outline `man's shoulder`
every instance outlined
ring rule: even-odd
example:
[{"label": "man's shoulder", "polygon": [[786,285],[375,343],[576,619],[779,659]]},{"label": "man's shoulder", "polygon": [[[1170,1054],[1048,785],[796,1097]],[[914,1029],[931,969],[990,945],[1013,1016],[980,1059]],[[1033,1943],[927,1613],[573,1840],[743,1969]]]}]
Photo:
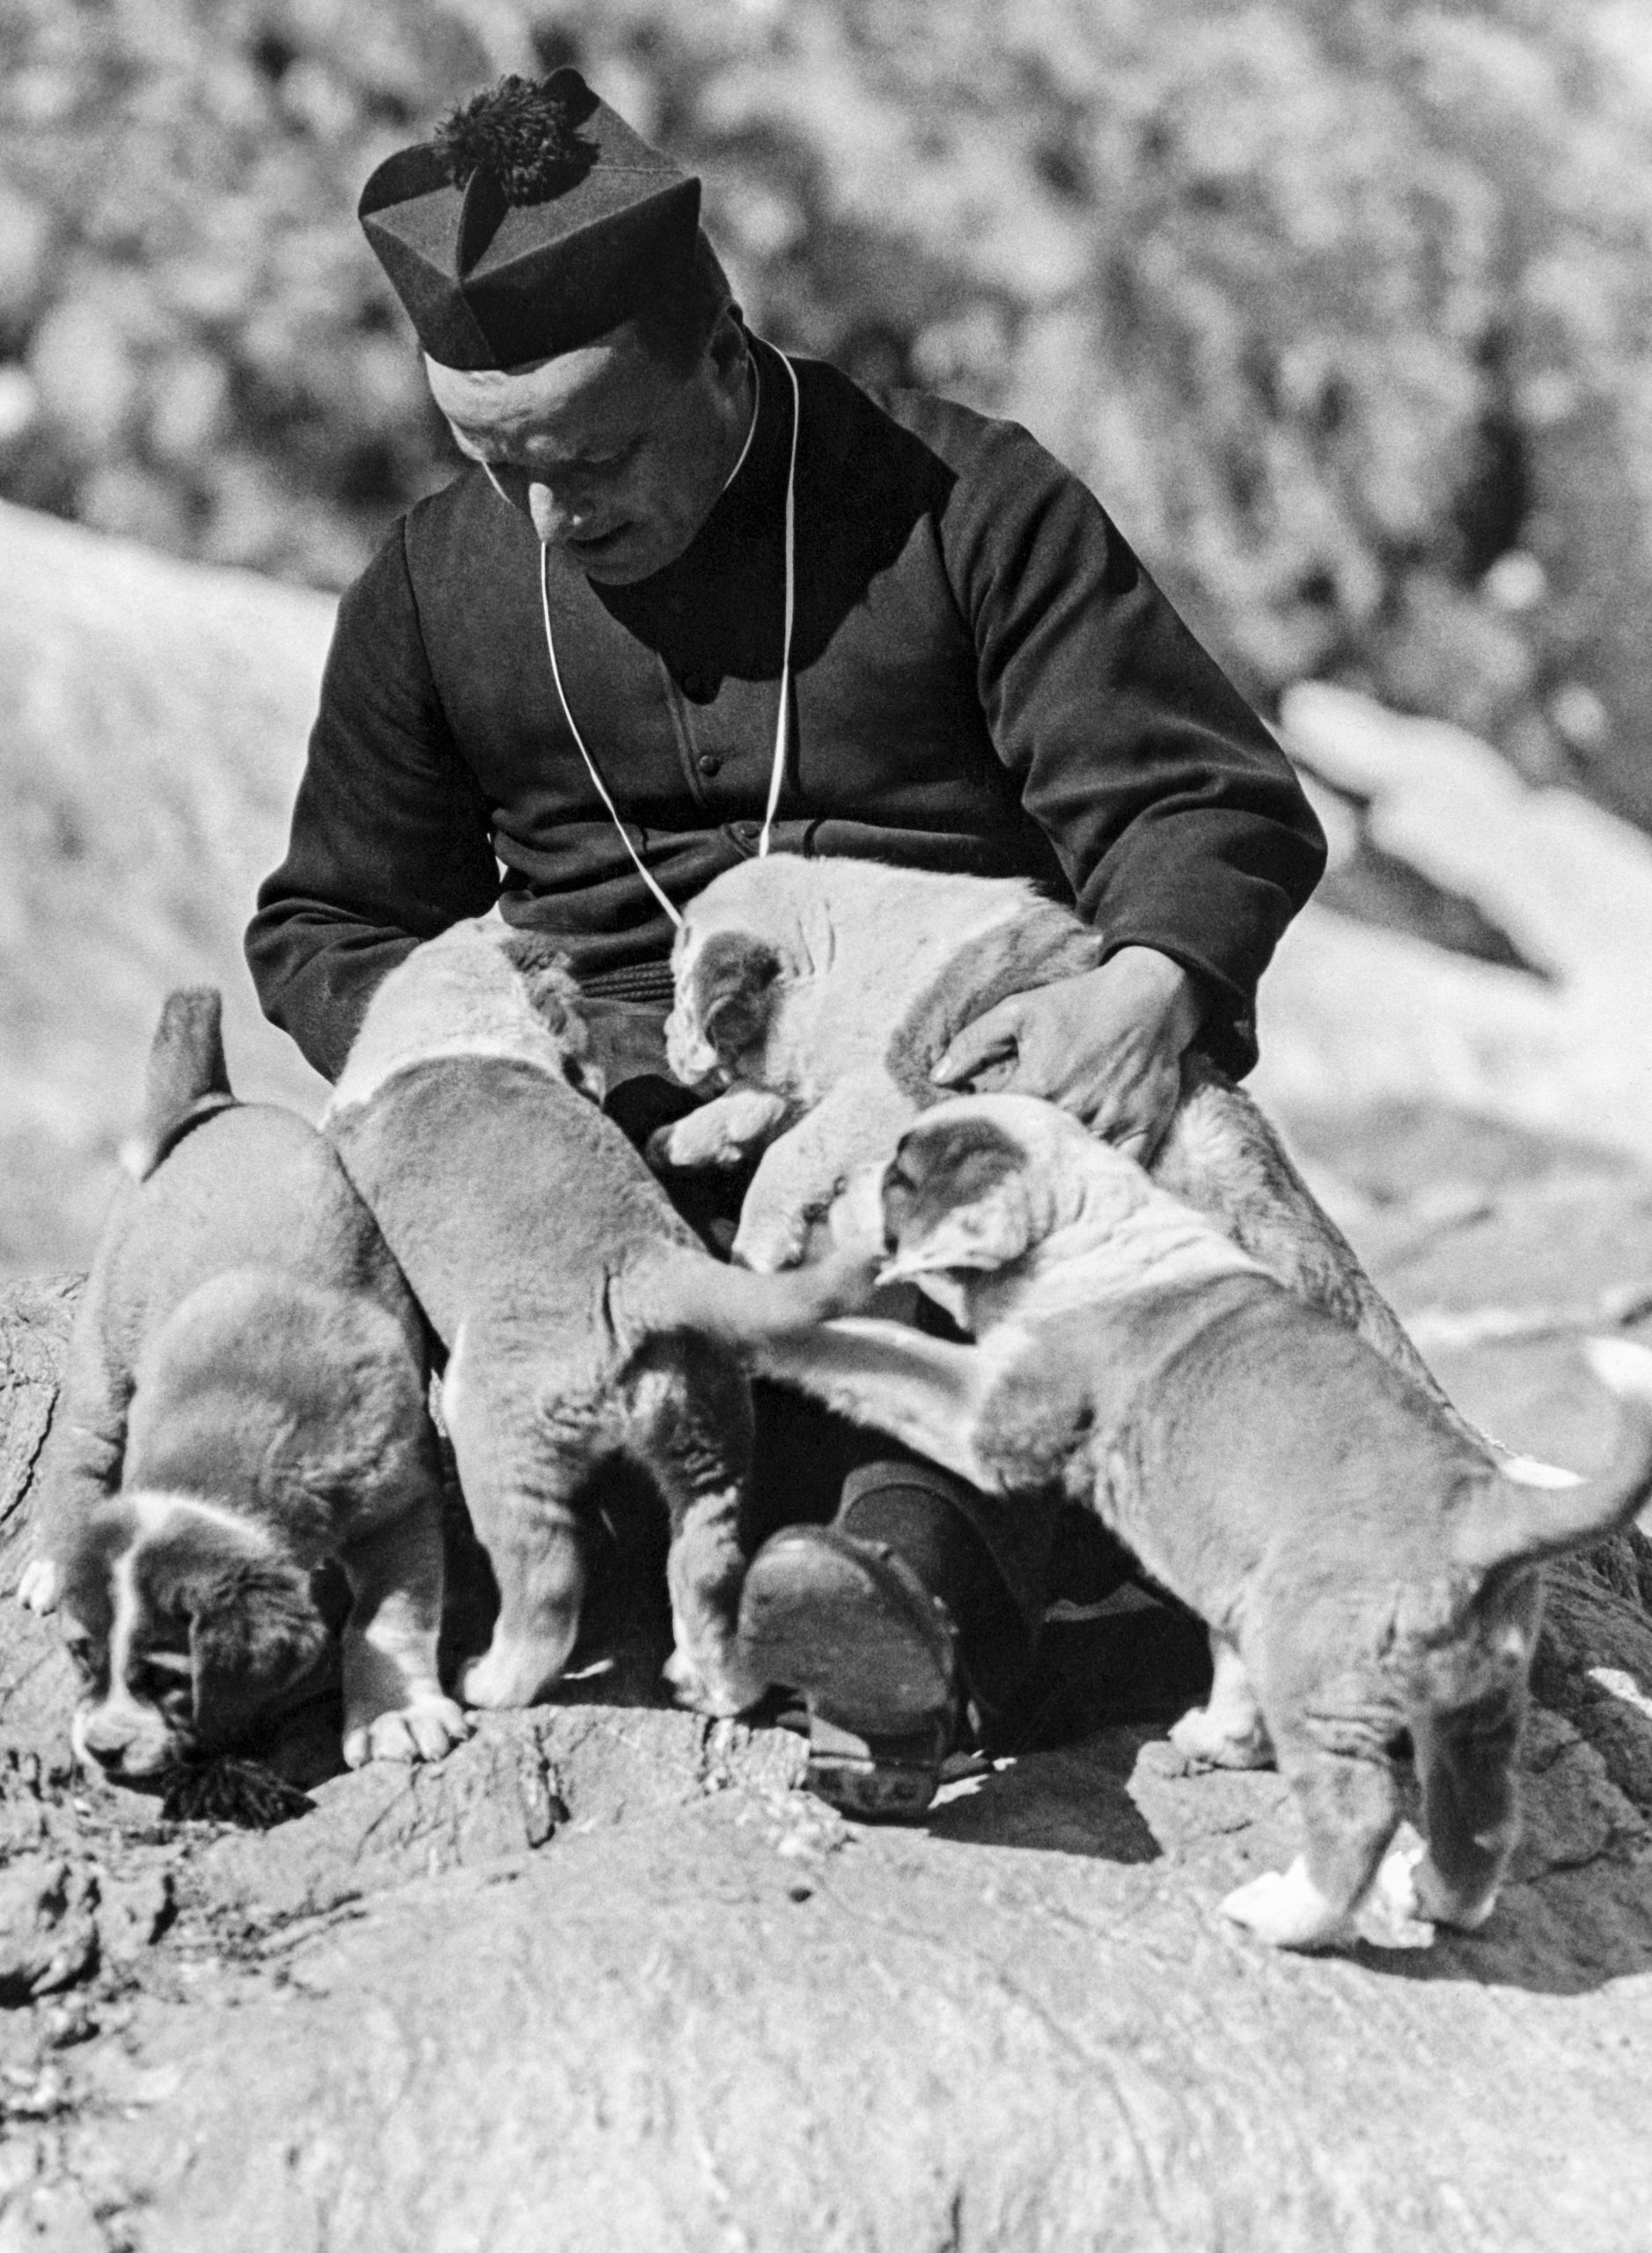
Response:
[{"label": "man's shoulder", "polygon": [[386,646],[411,635],[426,639],[434,623],[452,616],[471,616],[466,591],[500,582],[525,532],[532,542],[532,528],[498,499],[481,470],[465,469],[441,489],[421,499],[392,522],[373,556],[340,598],[340,635],[348,642]]},{"label": "man's shoulder", "polygon": [[418,500],[390,521],[375,551],[348,591],[346,598],[385,591],[388,586],[406,583],[418,567],[475,539],[476,486],[488,489],[480,471],[461,470],[446,486]]},{"label": "man's shoulder", "polygon": [[797,364],[819,400],[847,424],[856,425],[869,434],[881,430],[892,448],[914,442],[955,474],[995,474],[1039,465],[1057,476],[1068,475],[1025,427],[1011,418],[986,412],[934,392],[913,387],[870,388],[826,362],[799,360]]},{"label": "man's shoulder", "polygon": [[914,388],[892,389],[882,394],[882,408],[899,426],[914,434],[957,468],[995,464],[1007,459],[1046,451],[1018,421],[978,409],[936,393]]},{"label": "man's shoulder", "polygon": [[472,571],[486,554],[532,539],[530,526],[503,503],[481,467],[467,464],[445,486],[415,503],[394,525],[387,545],[400,544],[407,571],[415,586],[458,569]]},{"label": "man's shoulder", "polygon": [[868,389],[826,362],[799,362],[806,416],[812,408],[831,433],[820,457],[822,473],[845,493],[879,493],[885,506],[905,505],[933,517],[948,547],[981,539],[994,548],[1012,526],[1055,509],[1093,510],[1094,503],[1081,482],[1019,422],[920,388]]}]

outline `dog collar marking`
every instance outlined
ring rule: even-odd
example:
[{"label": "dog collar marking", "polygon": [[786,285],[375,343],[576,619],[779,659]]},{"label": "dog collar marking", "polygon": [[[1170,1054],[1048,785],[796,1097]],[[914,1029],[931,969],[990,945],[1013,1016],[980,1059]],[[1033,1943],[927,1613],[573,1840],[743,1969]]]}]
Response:
[{"label": "dog collar marking", "polygon": [[195,1129],[226,1110],[239,1107],[239,1098],[228,1094],[213,1094],[199,1098],[174,1120],[150,1149],[140,1154],[142,1170],[137,1178],[147,1180]]},{"label": "dog collar marking", "polygon": [[[783,353],[778,355],[790,383],[793,408],[785,507],[785,576],[782,652],[776,734],[765,816],[759,838],[758,857],[766,857],[771,849],[773,827],[783,780],[786,758],[796,591],[796,473],[801,409],[800,389],[794,367]],[[561,675],[551,620],[547,549],[541,544],[540,560],[541,608],[547,655],[562,713],[595,789],[645,885],[675,928],[683,928],[684,918],[645,863],[633,841],[570,710]],[[755,413],[746,443],[748,449],[755,429]]]}]

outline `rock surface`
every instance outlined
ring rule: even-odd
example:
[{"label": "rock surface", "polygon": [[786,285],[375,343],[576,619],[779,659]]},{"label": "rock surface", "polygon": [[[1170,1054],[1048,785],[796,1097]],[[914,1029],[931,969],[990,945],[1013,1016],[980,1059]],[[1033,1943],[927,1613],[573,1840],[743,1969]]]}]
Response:
[{"label": "rock surface", "polygon": [[1318,783],[1333,858],[1325,886],[1284,936],[1259,999],[1262,1062],[1251,1085],[1269,1110],[1293,1128],[1327,1112],[1345,1123],[1384,1103],[1426,1103],[1652,1163],[1652,987],[1643,972],[1652,943],[1652,839],[1568,789],[1529,787],[1494,752],[1454,726],[1388,712],[1368,699],[1321,683],[1302,683],[1281,700],[1286,746]]},{"label": "rock surface", "polygon": [[[921,1828],[849,1825],[798,1791],[799,1740],[650,1707],[624,1668],[589,1673],[559,1706],[490,1721],[438,1770],[338,1775],[313,1787],[310,1811],[264,1834],[161,1821],[152,1802],[85,1791],[67,1761],[68,1670],[48,1632],[9,1606],[1,1626],[0,1902],[24,1901],[5,1942],[32,1997],[0,2012],[0,2246],[93,2253],[500,2253],[751,2249],[751,2253],[1022,2253],[1032,2247],[1274,2253],[1403,2246],[1623,2253],[1647,2242],[1652,2165],[1652,1550],[1629,1540],[1555,1575],[1525,1762],[1525,1841],[1494,1924],[1474,1941],[1381,1929],[1343,1956],[1274,1957],[1214,1915],[1223,1890],[1293,1851],[1293,1822],[1274,1775],[1179,1776],[1158,1721],[1112,1721],[1076,1744],[958,1778]],[[1365,1248],[1419,1330],[1457,1321],[1438,1365],[1465,1405],[1515,1440],[1582,1464],[1604,1449],[1606,1422],[1565,1332],[1530,1328],[1652,1276],[1652,1195],[1638,1180],[1445,1149],[1429,1126],[1408,1154],[1392,1134],[1342,1169],[1371,1224]],[[27,1476],[47,1420],[70,1286],[14,1293],[0,1326],[0,1585],[13,1585],[26,1544]],[[1439,1202],[1459,1173],[1479,1193]],[[1503,1343],[1494,1313],[1528,1322]]]},{"label": "rock surface", "polygon": [[114,1152],[134,1119],[147,1048],[165,993],[175,984],[216,982],[225,993],[225,1039],[238,1090],[315,1107],[321,1084],[261,1015],[239,947],[258,883],[281,856],[333,618],[328,598],[239,571],[183,564],[44,515],[0,504],[0,1274],[85,1263],[112,1185]]}]

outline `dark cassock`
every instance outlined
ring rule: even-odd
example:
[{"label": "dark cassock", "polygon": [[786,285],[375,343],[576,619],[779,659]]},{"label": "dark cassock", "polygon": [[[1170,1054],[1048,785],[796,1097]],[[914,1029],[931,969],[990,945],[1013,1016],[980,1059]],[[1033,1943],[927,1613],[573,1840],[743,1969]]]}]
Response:
[{"label": "dark cassock", "polygon": [[[637,364],[636,338],[712,255],[699,230],[699,184],[644,143],[570,70],[537,84],[509,79],[377,170],[362,200],[363,224],[418,331],[439,401],[445,371],[476,376],[505,441],[406,516],[341,604],[285,859],[262,887],[246,947],[263,1007],[327,1076],[337,1075],[374,985],[416,943],[496,904],[509,923],[555,937],[604,1024],[643,1021],[657,1054],[675,906],[761,847],[775,773],[772,849],[1033,880],[1121,948],[1152,948],[1189,974],[1202,1047],[1235,1075],[1254,1062],[1256,982],[1324,863],[1318,827],[1278,746],[1175,613],[1091,494],[1020,427],[916,392],[876,399],[828,364],[789,356],[733,327],[725,290],[678,390],[642,353],[663,416],[638,433],[656,451],[679,397],[712,417],[702,498],[644,571],[585,571],[553,521],[562,441],[603,427],[603,380],[578,371]],[[969,1707],[989,1743],[1017,1750],[1050,1702],[1033,1661],[1061,1537],[1053,1498],[992,1499],[775,1387],[760,1386],[753,1528],[772,1531],[747,1573],[740,1632],[773,1657],[764,1677],[805,1698],[815,1787],[857,1811],[921,1809]],[[535,409],[571,365],[585,421]],[[1116,1582],[1128,1561],[1090,1555],[1090,1590]]]},{"label": "dark cassock", "polygon": [[[1193,972],[1208,1001],[1200,1045],[1235,1075],[1253,1064],[1255,987],[1278,939],[1322,870],[1320,833],[1283,754],[1158,590],[1091,494],[1020,427],[916,392],[876,400],[830,365],[797,358],[796,608],[786,763],[774,849],[859,855],[935,870],[1030,877],[1081,910],[1112,946],[1151,944]],[[661,994],[673,928],[639,874],[576,747],[551,670],[541,606],[541,554],[533,529],[474,466],[407,515],[341,604],[285,861],[263,885],[246,945],[263,1006],[324,1075],[336,1075],[371,990],[414,943],[496,904],[509,922],[556,934],[580,980],[596,990]],[[686,554],[642,583],[604,586],[551,557],[545,577],[565,701],[637,851],[670,899],[685,902],[758,845],[773,762],[783,639],[785,497],[795,406],[782,354],[754,340],[759,403],[748,453]]]}]

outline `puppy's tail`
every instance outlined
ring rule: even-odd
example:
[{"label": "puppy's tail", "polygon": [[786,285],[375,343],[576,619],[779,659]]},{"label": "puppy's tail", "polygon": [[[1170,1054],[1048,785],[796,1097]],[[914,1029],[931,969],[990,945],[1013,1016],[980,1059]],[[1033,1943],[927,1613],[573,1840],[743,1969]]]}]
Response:
[{"label": "puppy's tail", "polygon": [[210,1114],[233,1104],[222,1042],[220,992],[213,987],[176,989],[165,999],[148,1061],[143,1116],[136,1132],[121,1149],[121,1163],[138,1181],[146,1179],[189,1130]]},{"label": "puppy's tail", "polygon": [[1468,1508],[1459,1525],[1455,1545],[1464,1563],[1479,1570],[1554,1558],[1590,1546],[1628,1526],[1652,1501],[1652,1351],[1625,1339],[1595,1339],[1584,1349],[1592,1371],[1619,1403],[1619,1429],[1612,1460],[1594,1477],[1568,1484],[1527,1484],[1499,1473]]}]

